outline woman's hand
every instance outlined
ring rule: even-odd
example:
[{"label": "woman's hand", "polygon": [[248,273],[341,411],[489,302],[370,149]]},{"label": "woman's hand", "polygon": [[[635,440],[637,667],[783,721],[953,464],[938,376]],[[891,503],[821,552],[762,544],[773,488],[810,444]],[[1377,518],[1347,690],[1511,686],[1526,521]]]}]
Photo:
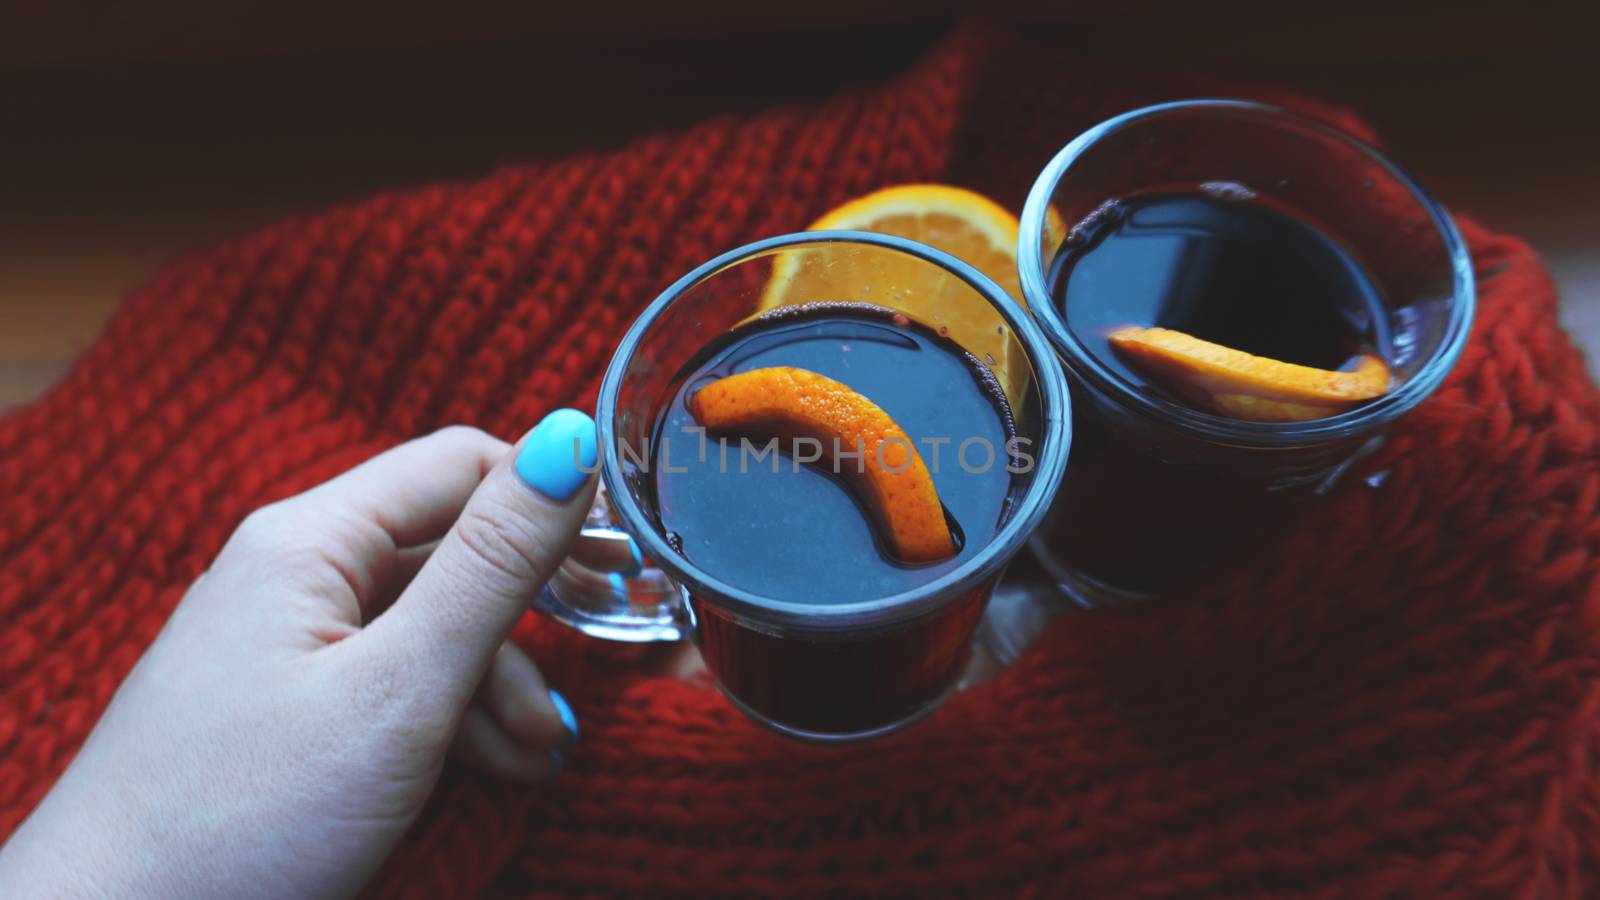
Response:
[{"label": "woman's hand", "polygon": [[[453,427],[401,445],[304,494],[264,507],[244,521],[126,679],[80,753],[46,799],[0,853],[0,896],[320,896],[352,894],[367,880],[421,809],[449,752],[509,779],[533,783],[560,773],[561,750],[577,738],[577,720],[527,657],[505,640],[518,617],[567,554],[594,494],[595,430],[588,416],[564,409],[549,416],[516,449],[478,430]],[[633,562],[614,548],[589,548],[588,566],[615,571]]]}]

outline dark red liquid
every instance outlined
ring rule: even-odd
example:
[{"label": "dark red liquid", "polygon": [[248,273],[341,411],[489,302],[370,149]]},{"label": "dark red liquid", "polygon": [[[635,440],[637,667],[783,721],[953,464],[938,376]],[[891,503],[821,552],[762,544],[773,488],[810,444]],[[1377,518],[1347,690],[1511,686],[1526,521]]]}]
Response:
[{"label": "dark red liquid", "polygon": [[[654,484],[661,525],[668,539],[692,562],[719,580],[761,598],[819,608],[891,597],[930,582],[982,552],[1007,515],[1015,481],[1006,450],[1015,430],[1002,390],[984,365],[946,338],[883,308],[852,304],[823,304],[781,310],[736,329],[698,355],[683,371],[676,394],[662,410],[655,433]],[[920,620],[870,632],[798,628],[768,634],[695,597],[702,653],[724,688],[751,711],[802,732],[836,734],[866,731],[899,721],[936,701],[959,675],[985,595],[981,593],[952,600]],[[719,377],[770,365],[805,368],[843,383],[877,404],[905,430],[928,466],[958,548],[953,558],[921,566],[902,563],[889,552],[877,521],[855,489],[848,460],[835,473],[827,463],[795,465],[791,446],[780,441],[778,457],[756,458],[765,436],[701,434],[686,401],[695,391]]]},{"label": "dark red liquid", "polygon": [[1129,382],[1178,400],[1123,361],[1105,340],[1110,332],[1128,325],[1164,327],[1265,357],[1323,369],[1338,369],[1365,351],[1391,356],[1388,322],[1377,292],[1363,270],[1339,245],[1313,227],[1276,210],[1242,199],[1220,199],[1202,194],[1156,194],[1107,205],[1058,256],[1053,267],[1053,293],[1073,334],[1099,359]]},{"label": "dark red liquid", "polygon": [[[1336,370],[1363,352],[1393,358],[1394,342],[1378,292],[1362,268],[1338,243],[1306,223],[1235,193],[1205,194],[1156,194],[1106,205],[1077,228],[1052,265],[1052,292],[1072,333],[1097,359],[1134,388],[1182,405],[1184,397],[1129,365],[1107,343],[1107,334],[1127,325],[1166,327],[1265,357]],[[1232,562],[1308,497],[1302,488],[1316,485],[1353,448],[1342,446],[1303,451],[1247,450],[1176,437],[1128,416],[1082,379],[1074,379],[1074,449],[1047,527],[1053,553],[1084,575],[1139,593],[1173,588],[1205,568]]]}]

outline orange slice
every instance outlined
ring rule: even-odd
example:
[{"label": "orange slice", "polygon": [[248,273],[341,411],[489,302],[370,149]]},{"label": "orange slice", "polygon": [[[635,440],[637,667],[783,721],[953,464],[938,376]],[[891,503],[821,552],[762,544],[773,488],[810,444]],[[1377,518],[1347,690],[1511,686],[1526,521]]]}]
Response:
[{"label": "orange slice", "polygon": [[1216,411],[1236,419],[1273,422],[1305,421],[1338,414],[1388,392],[1391,371],[1381,357],[1364,353],[1347,370],[1333,371],[1298,365],[1251,354],[1168,329],[1129,326],[1107,336],[1112,346],[1135,366],[1174,385],[1187,396],[1206,403]]},{"label": "orange slice", "polygon": [[[931,562],[954,556],[955,546],[930,474],[911,440],[886,412],[850,387],[809,370],[790,367],[773,367],[750,370],[720,379],[695,392],[689,400],[690,413],[708,430],[773,434],[785,440],[808,438],[815,440],[834,471],[853,483],[879,520],[895,555],[907,562]],[[852,456],[836,458],[835,451]]]},{"label": "orange slice", "polygon": [[[1023,352],[998,312],[956,281],[915,260],[886,259],[887,254],[872,254],[871,267],[840,265],[836,256],[828,256],[828,264],[806,264],[815,251],[794,251],[780,255],[759,305],[760,312],[780,306],[829,301],[865,302],[894,308],[936,329],[944,328],[949,337],[991,367],[1014,405],[1027,382],[1026,366],[1015,364]],[[808,230],[847,229],[889,234],[923,242],[965,261],[989,276],[1026,309],[1015,257],[1019,231],[1018,218],[985,196],[962,188],[937,184],[907,184],[879,190],[841,205],[815,221]],[[1052,209],[1048,225],[1055,235],[1065,234],[1063,224]]]}]

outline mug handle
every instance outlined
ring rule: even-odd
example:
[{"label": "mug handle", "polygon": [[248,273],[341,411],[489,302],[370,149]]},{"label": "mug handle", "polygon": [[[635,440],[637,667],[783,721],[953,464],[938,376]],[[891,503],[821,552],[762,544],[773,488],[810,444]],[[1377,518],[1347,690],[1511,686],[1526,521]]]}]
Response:
[{"label": "mug handle", "polygon": [[[530,604],[536,610],[587,635],[603,639],[628,642],[680,641],[691,636],[694,629],[693,614],[686,591],[656,566],[645,565],[637,576],[627,577],[598,572],[567,559]],[[625,542],[630,540],[628,533],[614,526],[603,483],[580,531],[579,540]]]}]

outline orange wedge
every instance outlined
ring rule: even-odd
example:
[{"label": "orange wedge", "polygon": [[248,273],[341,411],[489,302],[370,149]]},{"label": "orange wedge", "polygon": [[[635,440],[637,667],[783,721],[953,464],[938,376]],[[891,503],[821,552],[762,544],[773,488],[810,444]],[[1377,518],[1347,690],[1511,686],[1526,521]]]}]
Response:
[{"label": "orange wedge", "polygon": [[1127,361],[1224,415],[1243,420],[1275,422],[1306,421],[1338,414],[1386,393],[1390,382],[1390,370],[1382,358],[1364,353],[1347,370],[1333,371],[1293,364],[1251,354],[1168,329],[1129,327],[1111,333],[1107,340]]},{"label": "orange wedge", "polygon": [[[914,260],[886,259],[882,253],[871,256],[871,267],[842,265],[832,256],[826,265],[807,265],[807,256],[816,251],[795,251],[780,255],[759,306],[761,312],[780,306],[829,301],[865,302],[891,307],[936,329],[944,328],[949,337],[991,367],[1014,405],[1027,381],[1026,367],[1014,364],[1023,352],[998,312],[959,283]],[[960,258],[990,277],[1026,308],[1015,258],[1019,229],[1017,217],[985,196],[962,188],[937,184],[907,184],[879,190],[838,206],[811,224],[809,230],[846,229],[890,234],[922,242]],[[1048,225],[1055,234],[1065,233],[1061,222],[1052,209]]]},{"label": "orange wedge", "polygon": [[[790,367],[773,367],[750,370],[720,379],[695,392],[689,400],[690,412],[708,430],[771,434],[788,441],[803,437],[817,441],[832,470],[852,482],[879,520],[896,557],[911,563],[932,562],[954,556],[955,546],[930,474],[911,440],[886,412],[850,387],[809,370]],[[835,456],[835,451],[852,456],[842,459]]]}]

